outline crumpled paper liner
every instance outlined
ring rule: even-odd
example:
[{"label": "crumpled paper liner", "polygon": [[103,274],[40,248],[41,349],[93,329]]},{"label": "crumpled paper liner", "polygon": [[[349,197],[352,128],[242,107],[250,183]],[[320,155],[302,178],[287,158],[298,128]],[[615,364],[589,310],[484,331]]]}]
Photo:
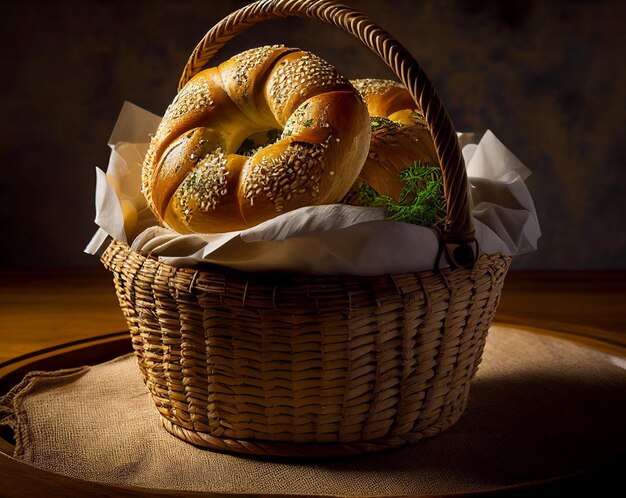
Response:
[{"label": "crumpled paper liner", "polygon": [[[123,107],[109,142],[112,150],[107,172],[96,169],[96,223],[100,228],[84,251],[94,255],[110,236],[129,244],[133,250],[158,256],[165,263],[176,266],[192,266],[204,261],[246,271],[284,270],[323,275],[344,274],[364,276],[429,270],[435,267],[439,244],[437,233],[432,229],[406,223],[385,220],[383,208],[358,207],[339,204],[305,207],[282,214],[250,229],[220,234],[201,234],[183,235],[159,225],[141,193],[141,166],[148,147],[149,137],[157,128],[160,118],[126,101]],[[488,254],[500,253],[511,256],[535,250],[541,233],[534,204],[524,181],[532,173],[488,130],[477,144],[470,143],[473,134],[460,134],[470,187],[476,235],[481,251]],[[442,260],[439,267],[446,267],[446,262]]]}]

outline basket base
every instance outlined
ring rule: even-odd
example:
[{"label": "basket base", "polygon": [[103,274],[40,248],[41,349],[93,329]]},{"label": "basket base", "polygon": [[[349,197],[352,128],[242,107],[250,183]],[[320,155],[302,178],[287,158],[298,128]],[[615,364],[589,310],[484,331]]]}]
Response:
[{"label": "basket base", "polygon": [[443,420],[441,424],[429,427],[425,431],[365,441],[317,443],[303,443],[246,439],[234,439],[218,438],[206,433],[190,430],[173,423],[165,417],[160,417],[166,431],[181,440],[196,446],[222,452],[261,456],[301,458],[336,457],[345,457],[374,452],[384,451],[417,442],[426,437],[436,436],[456,423],[462,414],[462,412],[455,417]]}]

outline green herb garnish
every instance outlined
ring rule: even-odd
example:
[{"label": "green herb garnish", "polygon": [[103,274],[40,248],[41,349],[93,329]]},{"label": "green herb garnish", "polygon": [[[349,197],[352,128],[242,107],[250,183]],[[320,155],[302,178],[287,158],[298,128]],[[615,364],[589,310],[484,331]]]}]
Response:
[{"label": "green herb garnish", "polygon": [[413,110],[410,114],[410,118],[414,120],[415,121],[422,121],[425,119],[424,114],[417,110]]},{"label": "green herb garnish", "polygon": [[306,127],[310,127],[312,125],[313,121],[313,119],[309,119],[307,120],[302,124]]},{"label": "green herb garnish", "polygon": [[377,198],[378,194],[371,185],[365,182],[361,182],[360,184],[356,185],[350,193],[350,203],[355,205],[362,206],[372,206]]},{"label": "green herb garnish", "polygon": [[397,201],[389,196],[379,194],[368,184],[363,182],[354,187],[350,197],[354,204],[365,206],[385,207],[386,212],[386,218],[390,220],[405,222],[432,228],[443,229],[446,218],[446,206],[443,194],[443,186],[441,170],[437,167],[428,166],[415,161],[412,166],[401,171],[399,178],[406,185],[401,191]]},{"label": "green herb garnish", "polygon": [[255,153],[258,148],[254,141],[250,138],[246,138],[242,143],[238,149],[236,153],[240,155],[251,156]]}]

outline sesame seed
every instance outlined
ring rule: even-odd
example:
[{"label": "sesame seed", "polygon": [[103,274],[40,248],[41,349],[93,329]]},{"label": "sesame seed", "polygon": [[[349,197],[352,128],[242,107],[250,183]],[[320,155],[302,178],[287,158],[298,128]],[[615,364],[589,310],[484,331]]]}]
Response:
[{"label": "sesame seed", "polygon": [[[253,167],[245,182],[244,197],[249,200],[252,207],[255,198],[263,196],[273,203],[277,212],[281,212],[286,208],[285,203],[291,200],[294,194],[302,195],[308,193],[315,199],[319,196],[319,186],[315,182],[322,174],[324,167],[322,151],[327,148],[327,144],[312,144],[301,142],[293,142],[281,153],[275,156],[263,157]],[[313,152],[317,153],[315,158],[311,157]]]},{"label": "sesame seed", "polygon": [[235,63],[236,68],[233,77],[237,85],[242,89],[242,93],[245,97],[249,97],[251,83],[250,78],[250,73],[252,69],[262,65],[273,55],[278,51],[284,49],[284,45],[272,45],[252,49],[245,51],[234,56],[230,59]]},{"label": "sesame seed", "polygon": [[306,94],[310,87],[323,86],[348,83],[346,79],[336,71],[332,65],[315,55],[305,52],[301,56],[281,61],[273,77],[270,81],[269,95],[272,100],[279,104],[285,102],[291,95],[298,94],[302,96]]},{"label": "sesame seed", "polygon": [[227,180],[230,172],[226,169],[227,161],[224,151],[218,147],[201,158],[198,163],[177,189],[173,199],[178,205],[186,222],[190,223],[196,209],[204,213],[214,211],[218,205],[222,197],[227,194]]},{"label": "sesame seed", "polygon": [[350,81],[367,103],[367,98],[373,94],[382,94],[393,88],[406,88],[400,83],[392,80],[372,79],[358,79]]},{"label": "sesame seed", "polygon": [[187,114],[193,110],[198,110],[208,106],[212,106],[213,104],[209,83],[205,81],[191,79],[177,95],[165,112],[164,120],[169,119],[177,119]]}]

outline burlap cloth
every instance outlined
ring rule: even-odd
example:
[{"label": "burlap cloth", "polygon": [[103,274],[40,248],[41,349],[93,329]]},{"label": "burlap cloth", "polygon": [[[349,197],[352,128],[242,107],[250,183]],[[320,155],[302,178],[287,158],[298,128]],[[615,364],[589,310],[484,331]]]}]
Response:
[{"label": "burlap cloth", "polygon": [[314,461],[275,461],[233,456],[195,448],[166,433],[142,381],[133,356],[127,355],[97,366],[47,373],[32,373],[0,402],[0,422],[14,426],[17,442],[15,457],[25,462],[55,472],[93,481],[147,487],[220,492],[358,495],[438,494],[488,489],[569,474],[606,461],[626,448],[626,374],[624,360],[587,349],[566,341],[501,327],[492,328],[467,411],[459,423],[443,434],[408,447],[383,453],[340,460]]}]

